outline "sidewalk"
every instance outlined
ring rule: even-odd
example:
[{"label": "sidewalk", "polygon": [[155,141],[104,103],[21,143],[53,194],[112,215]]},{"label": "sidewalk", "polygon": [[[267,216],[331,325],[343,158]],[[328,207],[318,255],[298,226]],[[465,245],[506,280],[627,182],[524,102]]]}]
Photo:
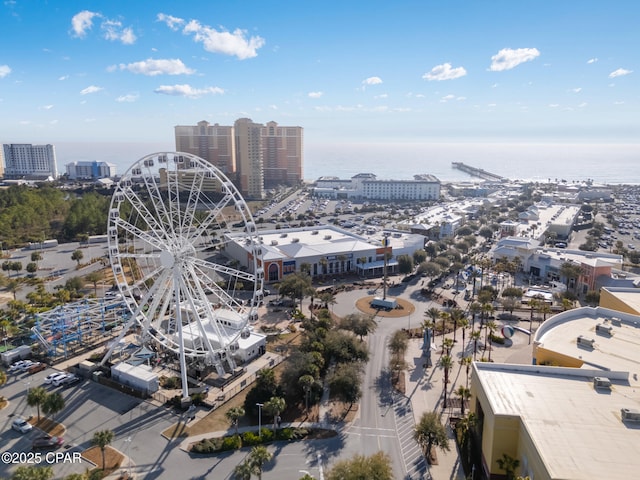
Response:
[{"label": "sidewalk", "polygon": [[[442,407],[443,371],[438,365],[442,347],[442,336],[437,336],[434,341],[437,350],[431,352],[432,367],[423,368],[426,358],[422,356],[423,339],[410,339],[406,355],[406,360],[408,364],[406,382],[406,396],[410,399],[416,424],[424,412],[433,411],[442,412],[442,422],[446,425],[450,443],[448,453],[438,448],[436,453],[438,461],[437,465],[430,465],[429,469],[432,480],[465,480],[465,476],[461,465],[453,432],[449,426],[449,417],[460,415],[460,410],[449,408],[443,411]],[[531,346],[528,342],[528,337],[523,334],[515,334],[510,345],[492,345],[491,359],[498,363],[512,363],[531,364]],[[453,392],[461,385],[465,385],[466,369],[459,364],[459,360],[463,357],[462,335],[459,329],[456,334],[456,342],[451,353],[454,363],[449,375],[450,381],[447,394],[447,398],[457,398]],[[466,340],[466,355],[473,355],[473,344],[467,331]],[[483,355],[479,341],[477,359]],[[452,338],[454,334],[447,334],[446,338]]]}]

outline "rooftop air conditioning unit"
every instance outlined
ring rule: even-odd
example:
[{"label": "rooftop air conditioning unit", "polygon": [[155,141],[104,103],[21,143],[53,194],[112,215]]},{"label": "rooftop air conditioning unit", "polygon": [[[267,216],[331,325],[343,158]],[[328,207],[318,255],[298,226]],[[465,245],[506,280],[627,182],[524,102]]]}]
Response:
[{"label": "rooftop air conditioning unit", "polygon": [[272,240],[271,243],[272,246],[278,245],[278,241],[276,240]]},{"label": "rooftop air conditioning unit", "polygon": [[313,235],[317,235],[319,233],[318,230],[314,230],[309,234]]},{"label": "rooftop air conditioning unit", "polygon": [[620,318],[616,317],[612,317],[610,320],[612,324],[612,325],[617,326],[622,326],[622,322]]},{"label": "rooftop air conditioning unit", "polygon": [[293,243],[297,243],[299,242],[299,238],[292,238],[291,241]]},{"label": "rooftop air conditioning unit", "polygon": [[288,235],[287,233],[283,233],[279,236],[282,238],[284,238],[288,236]]},{"label": "rooftop air conditioning unit", "polygon": [[324,240],[329,240],[333,237],[330,235],[325,235],[324,238]]},{"label": "rooftop air conditioning unit", "polygon": [[605,377],[594,377],[593,381],[594,387],[594,388],[599,389],[599,388],[604,389],[611,389],[611,380]]},{"label": "rooftop air conditioning unit", "polygon": [[579,345],[586,346],[592,348],[594,347],[595,341],[594,339],[589,338],[585,337],[581,335],[577,337],[577,344]]},{"label": "rooftop air conditioning unit", "polygon": [[623,421],[632,422],[640,422],[640,411],[636,409],[622,408],[621,411],[621,416]]},{"label": "rooftop air conditioning unit", "polygon": [[596,327],[596,333],[612,336],[613,334],[613,328],[611,325],[597,324]]}]

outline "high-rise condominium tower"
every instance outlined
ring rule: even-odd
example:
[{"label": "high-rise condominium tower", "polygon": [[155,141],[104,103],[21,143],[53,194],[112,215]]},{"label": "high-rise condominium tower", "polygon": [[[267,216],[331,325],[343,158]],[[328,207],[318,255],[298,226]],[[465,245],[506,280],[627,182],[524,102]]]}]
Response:
[{"label": "high-rise condominium tower", "polygon": [[200,157],[218,168],[227,176],[232,180],[235,180],[236,172],[235,149],[235,139],[232,126],[221,126],[217,124],[212,125],[205,121],[201,121],[195,126],[176,126],[175,131],[176,151],[189,153]]},{"label": "high-rise condominium tower", "polygon": [[263,198],[265,189],[283,185],[296,185],[302,181],[302,168],[303,160],[302,145],[303,131],[302,127],[283,127],[272,121],[265,125],[256,123],[247,118],[237,119],[233,126],[210,125],[207,121],[201,121],[195,126],[175,126],[176,150],[197,155],[219,168],[234,182],[247,198]]},{"label": "high-rise condominium tower", "polygon": [[234,124],[236,144],[236,160],[238,167],[238,175],[237,179],[238,185],[242,193],[250,198],[259,199],[264,198],[264,175],[261,142],[261,124],[254,123],[251,119],[245,118],[237,119]]},{"label": "high-rise condominium tower", "polygon": [[6,178],[21,178],[25,177],[36,178],[57,178],[58,174],[55,151],[55,147],[51,144],[43,145],[21,144],[2,144],[2,153],[4,164],[4,174]]},{"label": "high-rise condominium tower", "polygon": [[279,185],[298,185],[303,179],[303,127],[280,126],[275,122],[271,121],[261,128],[265,188],[273,188]]}]

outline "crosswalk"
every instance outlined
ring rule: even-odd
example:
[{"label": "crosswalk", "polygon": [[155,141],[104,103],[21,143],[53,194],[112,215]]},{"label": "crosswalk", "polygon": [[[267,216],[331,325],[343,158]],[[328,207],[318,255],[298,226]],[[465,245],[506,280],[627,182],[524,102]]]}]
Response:
[{"label": "crosswalk", "polygon": [[393,408],[396,424],[396,431],[400,445],[405,468],[407,473],[403,480],[431,480],[431,478],[426,461],[420,447],[413,437],[415,423],[410,400],[403,395],[396,394]]}]

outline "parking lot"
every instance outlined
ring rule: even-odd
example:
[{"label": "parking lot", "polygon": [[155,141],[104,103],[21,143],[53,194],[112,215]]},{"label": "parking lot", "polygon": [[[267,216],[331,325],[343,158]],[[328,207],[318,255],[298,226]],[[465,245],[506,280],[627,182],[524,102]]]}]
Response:
[{"label": "parking lot", "polygon": [[40,462],[53,467],[57,479],[72,473],[81,473],[94,466],[74,455],[91,447],[91,439],[96,431],[111,430],[116,434],[111,446],[134,458],[154,459],[167,447],[167,442],[158,434],[176,421],[176,416],[169,410],[121,393],[92,381],[84,379],[69,386],[44,383],[45,378],[58,371],[50,368],[32,375],[27,373],[9,374],[7,384],[2,387],[2,394],[10,404],[0,412],[0,440],[3,452],[14,454],[17,462],[3,462],[0,466],[0,477],[8,478],[17,465],[28,465],[35,457],[29,457],[34,439],[43,434],[40,430],[34,429],[25,433],[21,433],[11,428],[14,418],[21,417],[27,419],[38,414],[36,408],[27,406],[26,397],[28,389],[38,386],[44,386],[46,390],[60,392],[65,400],[65,407],[54,419],[67,427],[63,436],[64,442],[60,448],[51,451],[70,454],[69,456],[49,457],[50,463],[43,453]]}]

